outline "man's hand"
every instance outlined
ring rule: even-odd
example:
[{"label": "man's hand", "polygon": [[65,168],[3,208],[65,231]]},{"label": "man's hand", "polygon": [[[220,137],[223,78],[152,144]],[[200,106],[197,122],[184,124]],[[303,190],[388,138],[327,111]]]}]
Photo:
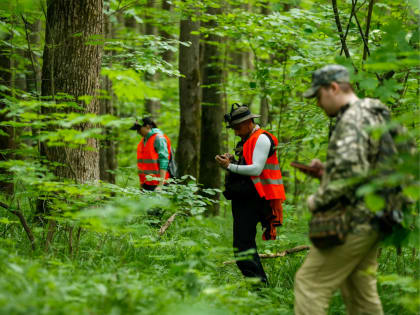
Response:
[{"label": "man's hand", "polygon": [[159,180],[159,184],[158,185],[155,189],[156,192],[161,192],[164,184],[165,182],[166,175],[167,171],[163,169],[160,169],[159,172],[159,176],[160,176]]},{"label": "man's hand", "polygon": [[155,189],[154,191],[157,192],[161,192],[162,190],[162,185],[158,185]]},{"label": "man's hand", "polygon": [[234,155],[233,155],[229,153],[225,153],[221,155],[224,156],[224,157],[229,159],[230,163],[231,162],[235,160]]},{"label": "man's hand", "polygon": [[227,169],[230,163],[230,157],[228,153],[226,153],[222,155],[216,155],[215,158],[216,161],[222,168]]}]

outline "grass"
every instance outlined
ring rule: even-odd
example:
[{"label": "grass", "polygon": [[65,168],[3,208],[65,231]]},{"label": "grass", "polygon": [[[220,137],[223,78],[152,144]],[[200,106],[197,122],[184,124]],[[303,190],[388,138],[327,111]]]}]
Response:
[{"label": "grass", "polygon": [[[46,253],[40,249],[32,253],[21,228],[18,224],[8,225],[5,234],[6,225],[1,225],[0,254],[0,313],[5,314],[220,314],[293,314],[293,290],[294,276],[307,253],[303,252],[280,258],[262,260],[271,286],[255,291],[251,283],[242,277],[235,264],[223,265],[224,261],[233,259],[231,230],[232,222],[229,209],[222,209],[223,215],[211,218],[201,217],[178,217],[162,238],[157,238],[157,228],[141,224],[141,216],[129,222],[134,226],[140,226],[138,230],[96,232],[92,230],[84,230],[77,253],[72,257],[68,256],[67,239],[64,228],[59,231],[50,252]],[[382,279],[379,284],[379,290],[386,314],[412,314],[418,292],[419,257],[409,249],[403,249],[401,256],[392,248],[383,248],[380,258],[379,276],[399,275],[392,279]],[[256,236],[260,252],[275,252],[306,243],[306,216],[296,216],[293,207],[287,207],[285,225],[280,229],[278,241],[262,242],[260,230]],[[345,310],[338,292],[332,299],[329,314],[345,314]],[[40,239],[44,229],[35,229]]]}]

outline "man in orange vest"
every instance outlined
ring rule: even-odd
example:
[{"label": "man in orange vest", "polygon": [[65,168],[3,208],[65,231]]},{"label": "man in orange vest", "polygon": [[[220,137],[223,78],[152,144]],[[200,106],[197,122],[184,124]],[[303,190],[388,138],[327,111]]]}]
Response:
[{"label": "man in orange vest", "polygon": [[[263,240],[274,240],[276,236],[276,226],[282,225],[283,218],[282,203],[285,199],[285,193],[275,147],[279,143],[275,136],[259,127],[254,121],[259,115],[252,114],[247,106],[234,103],[229,114],[225,114],[225,120],[241,140],[236,147],[235,151],[238,158],[237,162],[232,155],[227,153],[215,157],[217,163],[228,171],[226,179],[226,190],[224,194],[227,199],[232,201],[233,227],[233,244],[236,257],[245,256],[237,260],[237,265],[245,277],[252,277],[259,278],[263,283],[267,283],[267,277],[261,264],[256,245],[256,226],[260,221],[264,229]],[[253,252],[250,258],[250,251]]]},{"label": "man in orange vest", "polygon": [[168,166],[171,153],[171,144],[169,139],[162,131],[158,129],[156,124],[150,117],[142,118],[142,124],[136,122],[129,130],[136,130],[138,134],[143,137],[137,148],[137,162],[140,184],[141,188],[151,191],[156,190],[161,190],[165,180],[169,178]]}]

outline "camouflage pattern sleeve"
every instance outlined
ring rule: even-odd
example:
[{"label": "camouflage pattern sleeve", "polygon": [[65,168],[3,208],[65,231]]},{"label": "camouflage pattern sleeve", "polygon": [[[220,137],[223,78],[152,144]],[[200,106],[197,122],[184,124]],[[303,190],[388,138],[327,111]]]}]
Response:
[{"label": "camouflage pattern sleeve", "polygon": [[315,207],[314,211],[321,210],[326,210],[334,206],[339,202],[350,203],[356,202],[355,190],[358,182],[367,175],[370,166],[369,159],[369,135],[363,127],[364,124],[361,112],[349,109],[338,121],[336,127],[332,134],[328,147],[325,172],[320,185],[314,196]]}]

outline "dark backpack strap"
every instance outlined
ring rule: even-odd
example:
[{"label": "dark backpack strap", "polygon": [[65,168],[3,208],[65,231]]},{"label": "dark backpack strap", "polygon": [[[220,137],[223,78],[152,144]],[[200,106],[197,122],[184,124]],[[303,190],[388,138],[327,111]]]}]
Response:
[{"label": "dark backpack strap", "polygon": [[270,148],[269,152],[268,157],[270,157],[275,153],[275,149],[274,146],[275,148],[274,142],[271,136],[267,132],[263,132],[263,134],[264,134],[269,138],[270,142]]}]

